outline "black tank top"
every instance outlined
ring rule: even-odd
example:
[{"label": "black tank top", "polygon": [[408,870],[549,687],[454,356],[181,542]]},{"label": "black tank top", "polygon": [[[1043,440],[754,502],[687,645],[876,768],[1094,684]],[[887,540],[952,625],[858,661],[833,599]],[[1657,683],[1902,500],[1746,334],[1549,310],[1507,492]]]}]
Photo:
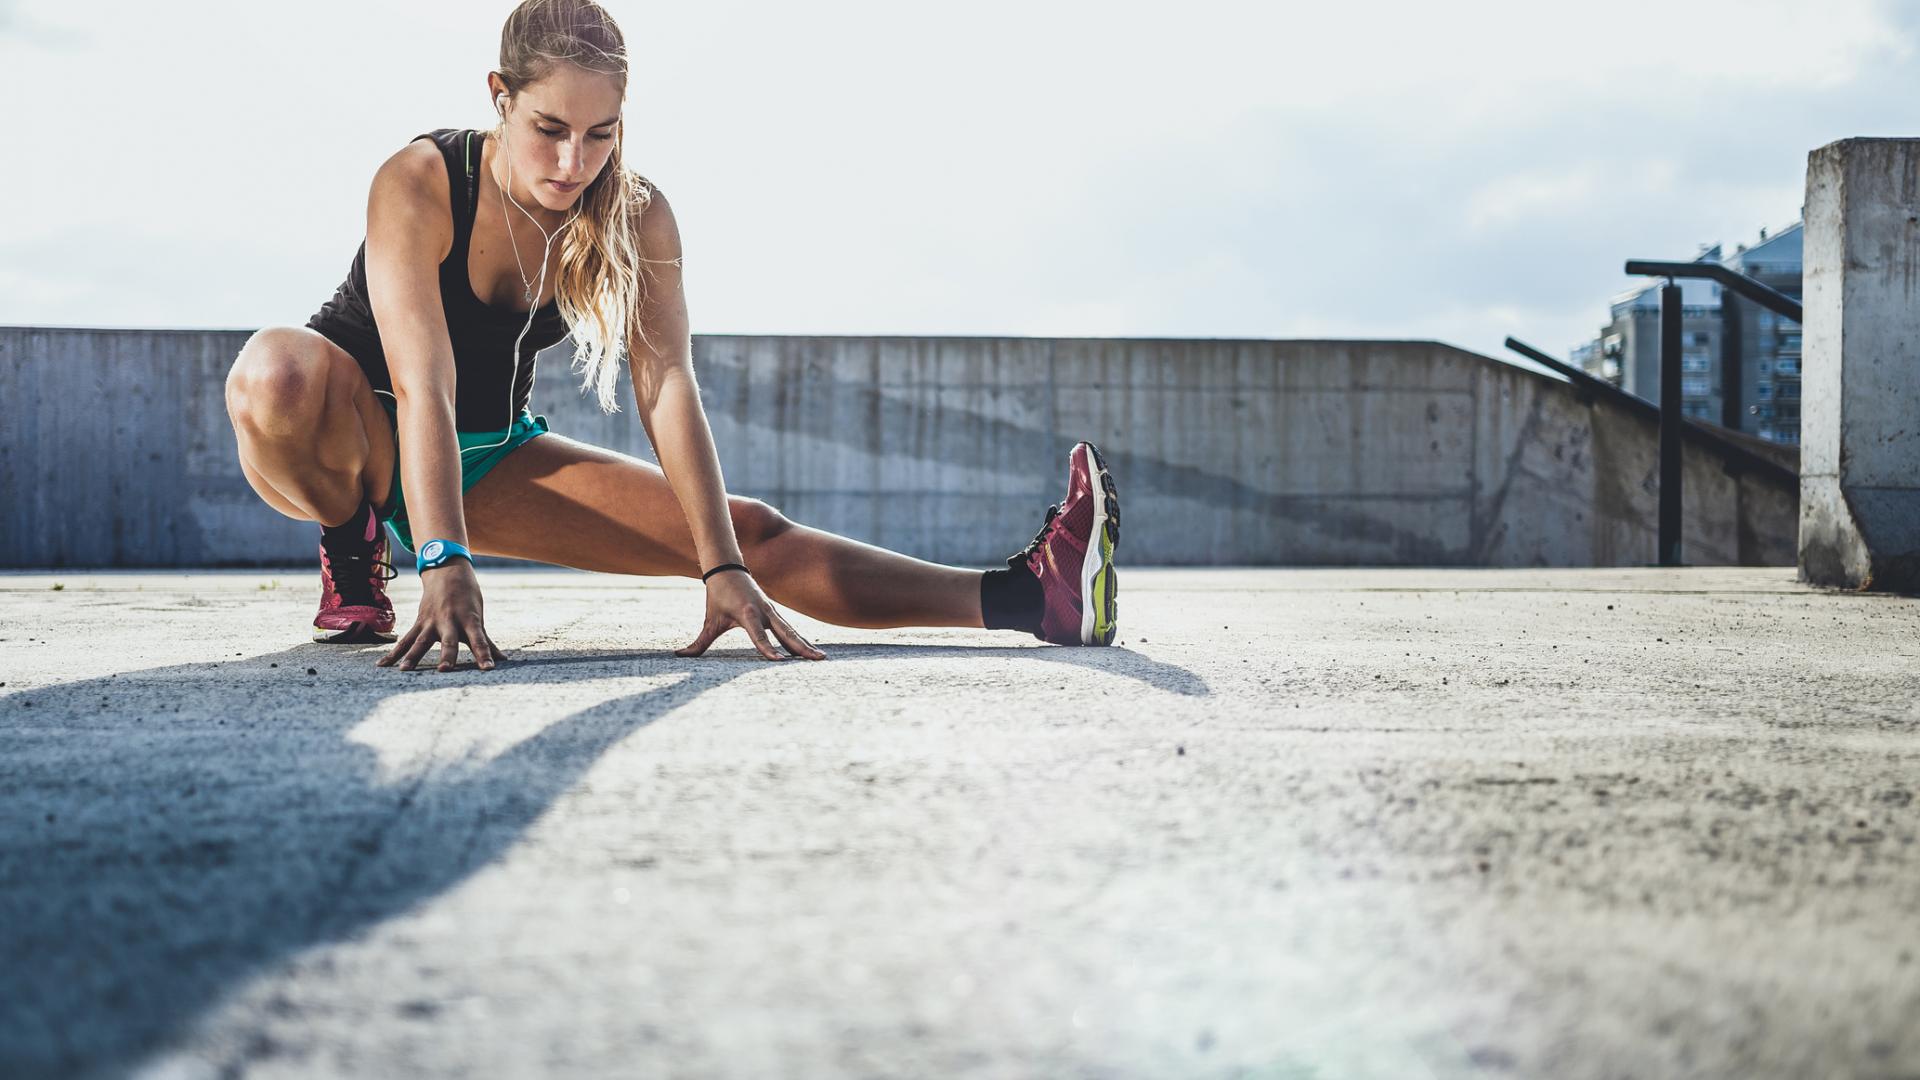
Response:
[{"label": "black tank top", "polygon": [[[530,402],[536,353],[567,338],[568,330],[554,301],[542,306],[527,329],[517,364],[512,354],[514,341],[527,323],[527,313],[485,303],[472,292],[468,268],[468,252],[476,210],[482,133],[466,129],[438,129],[409,141],[430,138],[437,144],[448,169],[454,235],[450,252],[439,266],[439,286],[456,368],[455,424],[458,431],[495,431],[505,429]],[[392,380],[369,299],[363,239],[346,279],[333,296],[306,324],[348,352],[360,365],[376,393],[393,396]],[[508,382],[514,383],[509,404]]]}]

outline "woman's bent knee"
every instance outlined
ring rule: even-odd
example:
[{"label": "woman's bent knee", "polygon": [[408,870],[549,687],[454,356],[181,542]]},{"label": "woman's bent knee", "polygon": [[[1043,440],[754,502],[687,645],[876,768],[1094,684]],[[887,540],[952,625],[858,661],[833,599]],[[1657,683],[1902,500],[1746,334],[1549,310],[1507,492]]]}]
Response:
[{"label": "woman's bent knee", "polygon": [[734,496],[730,500],[730,512],[733,522],[737,540],[743,548],[762,543],[792,528],[794,523],[777,509],[760,500]]},{"label": "woman's bent knee", "polygon": [[326,405],[333,359],[326,351],[291,328],[273,327],[256,333],[241,350],[226,381],[226,403],[235,424],[244,423],[263,435],[289,435],[312,431]]}]

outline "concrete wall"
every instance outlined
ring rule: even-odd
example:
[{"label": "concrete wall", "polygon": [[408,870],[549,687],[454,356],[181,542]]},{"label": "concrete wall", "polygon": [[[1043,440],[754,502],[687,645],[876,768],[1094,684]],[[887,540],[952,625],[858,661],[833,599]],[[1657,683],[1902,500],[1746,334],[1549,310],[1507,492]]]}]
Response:
[{"label": "concrete wall", "polygon": [[1805,238],[1805,308],[1802,437],[1806,457],[1799,548],[1800,577],[1818,584],[1920,593],[1920,295],[1920,139],[1848,139],[1814,151],[1809,160]]},{"label": "concrete wall", "polygon": [[[769,500],[795,519],[935,560],[985,567],[1023,546],[1063,490],[1065,453],[1074,438],[1093,438],[1108,456],[1126,504],[1121,556],[1132,563],[1561,566],[1647,564],[1655,559],[1655,423],[1603,398],[1587,399],[1563,382],[1441,344],[1417,342],[699,336],[695,339],[696,367],[731,490]],[[221,395],[225,372],[247,333],[0,328],[0,393],[11,407],[0,433],[0,566],[181,566],[311,562],[318,531],[270,511],[241,478]],[[1686,557],[1695,564],[1792,564],[1798,486],[1781,468],[1755,470],[1704,444],[1689,443],[1686,456]],[[578,395],[563,352],[546,354],[534,403],[561,434],[649,458],[633,408],[605,417]]]}]

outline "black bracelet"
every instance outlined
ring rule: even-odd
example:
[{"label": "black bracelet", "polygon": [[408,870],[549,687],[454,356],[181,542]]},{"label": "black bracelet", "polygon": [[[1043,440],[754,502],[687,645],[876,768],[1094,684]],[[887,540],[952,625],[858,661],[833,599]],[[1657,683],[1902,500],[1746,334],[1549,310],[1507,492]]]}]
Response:
[{"label": "black bracelet", "polygon": [[748,573],[751,577],[751,571],[743,565],[738,563],[724,563],[709,570],[702,574],[701,578],[703,583],[716,574],[729,570],[737,570]]}]

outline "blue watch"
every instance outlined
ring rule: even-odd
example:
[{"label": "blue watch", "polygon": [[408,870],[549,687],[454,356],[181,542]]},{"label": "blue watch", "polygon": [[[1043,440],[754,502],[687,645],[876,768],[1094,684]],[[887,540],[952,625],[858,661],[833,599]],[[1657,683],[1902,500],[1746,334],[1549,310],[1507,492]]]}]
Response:
[{"label": "blue watch", "polygon": [[449,540],[435,539],[429,541],[421,546],[416,556],[416,568],[419,573],[441,566],[456,558],[464,558],[472,565],[473,560],[471,554],[462,544]]}]

